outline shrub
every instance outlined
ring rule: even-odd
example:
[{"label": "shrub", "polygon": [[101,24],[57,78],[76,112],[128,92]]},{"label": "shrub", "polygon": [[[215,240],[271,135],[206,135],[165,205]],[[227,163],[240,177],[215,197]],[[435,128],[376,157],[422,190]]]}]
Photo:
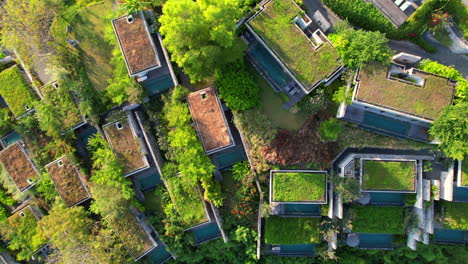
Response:
[{"label": "shrub", "polygon": [[360,184],[358,179],[357,178],[345,177],[340,177],[336,175],[334,175],[332,179],[337,194],[341,195],[343,203],[346,203],[354,201],[358,199],[360,195]]},{"label": "shrub", "polygon": [[233,178],[238,181],[241,181],[246,178],[251,178],[249,177],[252,173],[250,169],[250,166],[248,161],[241,161],[243,162],[239,162],[233,165],[232,172]]},{"label": "shrub", "polygon": [[323,122],[320,126],[319,133],[320,131],[320,136],[323,141],[336,141],[342,130],[342,126],[341,122],[337,119],[336,118],[332,118]]},{"label": "shrub", "polygon": [[259,99],[259,87],[253,79],[250,73],[246,71],[243,63],[237,62],[238,63],[233,63],[217,69],[215,73],[215,80],[219,93],[220,98],[223,99],[228,107],[234,110],[244,110],[252,108],[258,105]]}]

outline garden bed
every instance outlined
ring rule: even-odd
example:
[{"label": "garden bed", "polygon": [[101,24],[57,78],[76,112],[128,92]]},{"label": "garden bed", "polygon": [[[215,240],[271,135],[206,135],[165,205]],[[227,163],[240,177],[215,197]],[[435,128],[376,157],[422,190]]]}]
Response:
[{"label": "garden bed", "polygon": [[308,38],[293,21],[296,16],[302,17],[301,13],[304,12],[291,0],[274,0],[265,5],[265,9],[263,10],[251,20],[248,23],[253,29],[278,56],[289,68],[299,81],[303,82],[305,86],[309,89],[317,83],[328,76],[341,66],[338,53],[330,43],[326,42],[320,47],[316,49]]},{"label": "garden bed", "polygon": [[271,202],[303,202],[326,203],[326,184],[327,186],[326,172],[302,171],[295,172],[293,171],[271,171],[270,188]]},{"label": "garden bed", "polygon": [[11,145],[5,149],[0,152],[0,161],[10,177],[14,182],[18,189],[22,192],[32,186],[36,181],[38,177],[38,174],[34,166],[24,150],[22,148],[19,142]]},{"label": "garden bed", "polygon": [[319,243],[320,239],[319,230],[320,218],[292,217],[287,217],[269,216],[265,221],[265,243],[273,245],[283,245],[302,244]]},{"label": "garden bed", "polygon": [[23,72],[19,68],[18,66],[14,66],[5,70],[0,73],[0,95],[4,98],[10,109],[16,118],[18,118],[22,116],[34,108],[34,104],[38,100],[29,84],[26,80]]},{"label": "garden bed", "polygon": [[205,210],[204,203],[200,194],[196,187],[190,186],[186,186],[182,183],[180,178],[174,176],[165,180],[172,201],[176,210],[182,221],[184,228],[190,228],[208,221],[208,219]]},{"label": "garden bed", "polygon": [[124,174],[127,176],[139,170],[147,167],[148,165],[145,155],[140,151],[140,146],[138,140],[131,127],[131,125],[127,117],[118,121],[108,124],[103,127],[105,134],[117,159],[124,167]]},{"label": "garden bed", "polygon": [[359,205],[351,207],[352,221],[352,232],[365,233],[392,234],[404,234],[404,207],[392,207],[370,206],[366,206]]},{"label": "garden bed", "polygon": [[380,191],[392,191],[415,192],[416,184],[416,161],[383,160],[362,160],[361,161],[361,190]]},{"label": "garden bed", "polygon": [[53,181],[56,188],[61,197],[64,201],[67,206],[73,206],[91,197],[87,189],[81,178],[79,170],[72,163],[67,157],[63,157],[46,166],[48,172],[50,176]]},{"label": "garden bed", "polygon": [[443,227],[449,229],[468,230],[468,203],[452,202],[442,202],[443,216]]}]

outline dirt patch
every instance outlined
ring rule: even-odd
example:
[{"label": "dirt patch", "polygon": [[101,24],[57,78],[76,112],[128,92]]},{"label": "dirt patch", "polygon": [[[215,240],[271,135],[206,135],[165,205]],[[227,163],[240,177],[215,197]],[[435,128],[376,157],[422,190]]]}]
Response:
[{"label": "dirt patch", "polygon": [[280,129],[275,138],[269,145],[262,148],[260,152],[264,159],[271,163],[281,165],[299,165],[309,163],[317,163],[324,167],[328,167],[339,152],[340,150],[339,145],[335,142],[322,142],[319,135],[319,128],[321,123],[331,117],[330,115],[322,113],[310,118],[305,124],[297,133],[291,132],[285,129]]}]

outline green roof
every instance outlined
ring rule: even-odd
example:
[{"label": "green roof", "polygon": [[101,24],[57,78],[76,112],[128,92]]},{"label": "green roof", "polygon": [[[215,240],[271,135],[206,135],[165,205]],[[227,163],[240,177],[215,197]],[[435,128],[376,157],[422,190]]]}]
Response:
[{"label": "green roof", "polygon": [[416,169],[416,165],[414,161],[367,160],[363,160],[362,164],[363,168],[362,183],[361,189],[366,190],[384,190],[407,191],[415,191]]},{"label": "green roof", "polygon": [[468,157],[464,157],[466,158],[462,161],[461,162],[461,182],[460,184],[464,186],[468,186]]},{"label": "green roof", "polygon": [[273,172],[273,201],[282,202],[314,201],[326,202],[326,173],[294,172]]},{"label": "green roof", "polygon": [[287,217],[271,216],[265,219],[265,243],[269,244],[278,245],[302,244],[315,243],[320,242],[319,228],[320,218],[292,217]]},{"label": "green roof", "polygon": [[468,230],[468,203],[443,202],[443,224],[444,228],[462,230]]},{"label": "green roof", "polygon": [[356,94],[356,99],[372,104],[394,109],[407,113],[425,117],[431,119],[435,119],[441,114],[445,107],[451,104],[454,94],[454,87],[450,85],[449,80],[446,78],[418,71],[416,74],[419,78],[424,78],[425,82],[422,86],[389,79],[387,77],[389,67],[378,63],[371,63],[361,69],[358,77],[359,81],[359,87]]},{"label": "green roof", "polygon": [[27,81],[25,80],[23,72],[16,66],[14,66],[5,70],[0,73],[0,95],[4,98],[10,109],[17,118],[23,115],[29,111],[25,107],[27,106],[31,109],[34,108],[34,104],[37,99],[35,95]]},{"label": "green roof", "polygon": [[295,16],[302,16],[302,11],[292,0],[273,0],[265,5],[265,9],[251,20],[249,24],[253,29],[276,54],[283,63],[289,68],[296,78],[304,84],[309,89],[315,84],[328,76],[341,66],[337,50],[328,42],[323,43],[317,50],[311,41],[294,22]]},{"label": "green roof", "polygon": [[364,233],[393,234],[404,234],[404,207],[393,207],[371,206],[367,206],[357,205],[352,207],[351,211],[352,213],[352,224],[351,222],[353,232]]}]

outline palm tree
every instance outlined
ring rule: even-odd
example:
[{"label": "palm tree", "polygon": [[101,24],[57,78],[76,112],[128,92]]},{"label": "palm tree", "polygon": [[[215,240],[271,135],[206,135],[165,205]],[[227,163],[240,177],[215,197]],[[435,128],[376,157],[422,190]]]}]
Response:
[{"label": "palm tree", "polygon": [[151,4],[151,2],[142,0],[127,0],[125,1],[120,1],[120,6],[119,10],[124,13],[128,15],[135,13],[139,10],[143,9],[150,4]]}]

